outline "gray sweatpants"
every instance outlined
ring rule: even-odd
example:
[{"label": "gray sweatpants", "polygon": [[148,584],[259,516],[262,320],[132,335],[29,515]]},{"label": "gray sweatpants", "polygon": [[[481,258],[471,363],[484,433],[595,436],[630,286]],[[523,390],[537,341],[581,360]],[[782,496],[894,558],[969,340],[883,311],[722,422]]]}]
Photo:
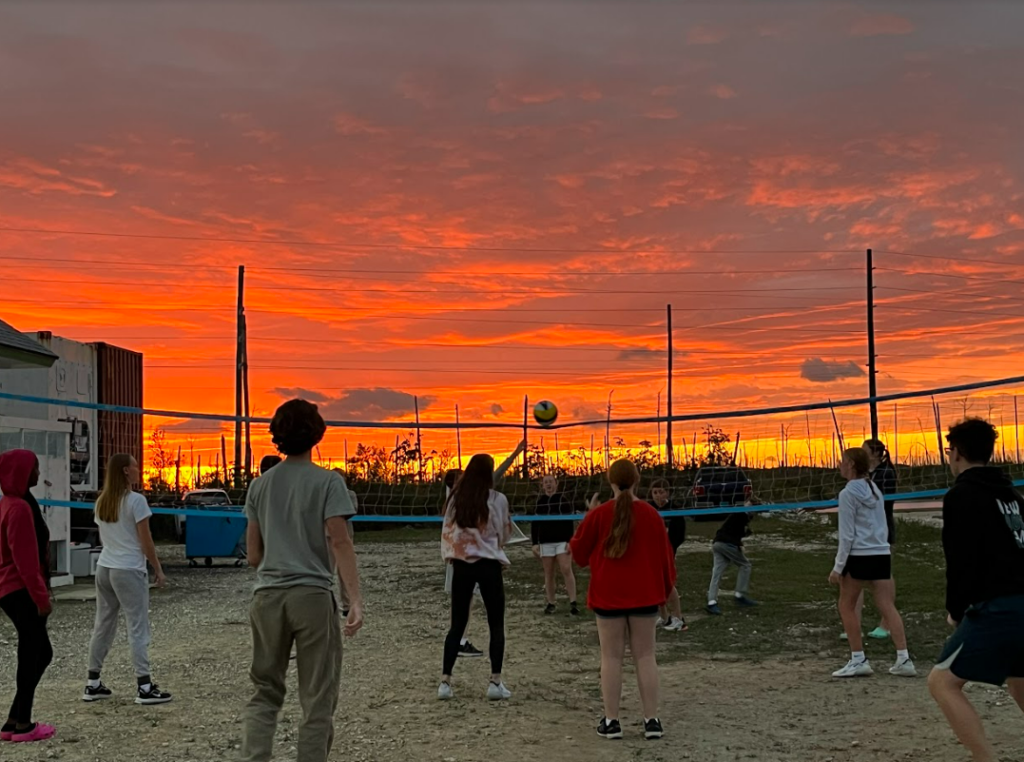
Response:
[{"label": "gray sweatpants", "polygon": [[96,617],[90,645],[89,671],[100,672],[116,635],[120,610],[124,611],[134,667],[137,677],[147,677],[151,675],[148,652],[151,637],[149,617],[149,585],[148,574],[144,571],[113,569],[98,567],[95,581],[97,597]]},{"label": "gray sweatpants", "polygon": [[744,595],[748,592],[752,568],[751,563],[739,546],[716,541],[713,545],[714,564],[711,583],[708,592],[708,602],[717,602],[719,588],[723,574],[730,565],[735,564],[739,569],[735,592]]}]

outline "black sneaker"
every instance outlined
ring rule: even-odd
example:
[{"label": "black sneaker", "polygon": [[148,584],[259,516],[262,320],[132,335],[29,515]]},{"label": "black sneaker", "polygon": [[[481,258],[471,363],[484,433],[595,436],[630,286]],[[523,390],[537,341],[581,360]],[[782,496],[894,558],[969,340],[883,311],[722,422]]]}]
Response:
[{"label": "black sneaker", "polygon": [[483,657],[483,652],[475,647],[468,641],[460,646],[457,655],[458,657],[467,658]]},{"label": "black sneaker", "polygon": [[570,613],[572,616],[576,616],[580,615],[580,611],[576,602],[575,601],[571,603]]},{"label": "black sneaker", "polygon": [[599,725],[597,732],[600,737],[610,740],[622,739],[623,735],[619,720],[608,720],[604,718]]},{"label": "black sneaker", "polygon": [[664,733],[660,720],[656,718],[645,720],[645,738],[648,740],[653,740],[662,738]]},{"label": "black sneaker", "polygon": [[112,698],[112,691],[101,683],[100,685],[94,688],[87,685],[84,691],[82,698],[83,701],[90,702]]},{"label": "black sneaker", "polygon": [[544,614],[549,615],[554,614],[556,610],[556,606],[552,603],[548,603],[544,610]]},{"label": "black sneaker", "polygon": [[172,701],[172,697],[170,693],[161,690],[154,682],[150,687],[148,691],[143,690],[143,688],[139,686],[137,698],[134,703],[145,705],[164,704]]}]

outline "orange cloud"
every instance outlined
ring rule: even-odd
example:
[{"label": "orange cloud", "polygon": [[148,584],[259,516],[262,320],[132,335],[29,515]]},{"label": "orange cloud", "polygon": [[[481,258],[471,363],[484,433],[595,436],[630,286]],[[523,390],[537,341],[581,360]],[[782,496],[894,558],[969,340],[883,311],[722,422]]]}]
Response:
[{"label": "orange cloud", "polygon": [[857,37],[888,36],[894,35],[896,36],[913,34],[915,28],[914,24],[907,18],[892,14],[876,14],[878,15],[863,16],[855,21],[850,30],[850,36]]}]

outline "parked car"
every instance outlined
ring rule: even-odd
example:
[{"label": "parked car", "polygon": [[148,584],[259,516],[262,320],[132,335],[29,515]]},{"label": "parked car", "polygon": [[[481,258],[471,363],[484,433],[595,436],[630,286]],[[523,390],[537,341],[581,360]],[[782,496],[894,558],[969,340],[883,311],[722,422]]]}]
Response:
[{"label": "parked car", "polygon": [[[734,466],[726,467],[716,466],[698,468],[690,494],[690,501],[693,508],[700,509],[722,507],[743,506],[752,495],[753,489],[751,481],[740,468]],[[712,521],[721,519],[718,515],[694,516],[696,520]]]},{"label": "parked car", "polygon": [[[220,506],[228,506],[232,504],[226,491],[221,489],[201,489],[187,492],[182,500],[185,508]],[[175,515],[175,531],[178,542],[186,542],[186,516]]]}]

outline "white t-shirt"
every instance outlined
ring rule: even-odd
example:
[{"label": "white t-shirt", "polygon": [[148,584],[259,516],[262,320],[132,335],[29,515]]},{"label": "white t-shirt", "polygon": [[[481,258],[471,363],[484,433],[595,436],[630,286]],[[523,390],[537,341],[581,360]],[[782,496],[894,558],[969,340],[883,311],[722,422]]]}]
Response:
[{"label": "white t-shirt", "polygon": [[146,560],[138,534],[137,524],[142,521],[151,517],[152,513],[144,496],[130,491],[122,500],[117,521],[110,523],[95,519],[98,528],[102,550],[97,562],[99,566],[111,569],[146,571]]}]

